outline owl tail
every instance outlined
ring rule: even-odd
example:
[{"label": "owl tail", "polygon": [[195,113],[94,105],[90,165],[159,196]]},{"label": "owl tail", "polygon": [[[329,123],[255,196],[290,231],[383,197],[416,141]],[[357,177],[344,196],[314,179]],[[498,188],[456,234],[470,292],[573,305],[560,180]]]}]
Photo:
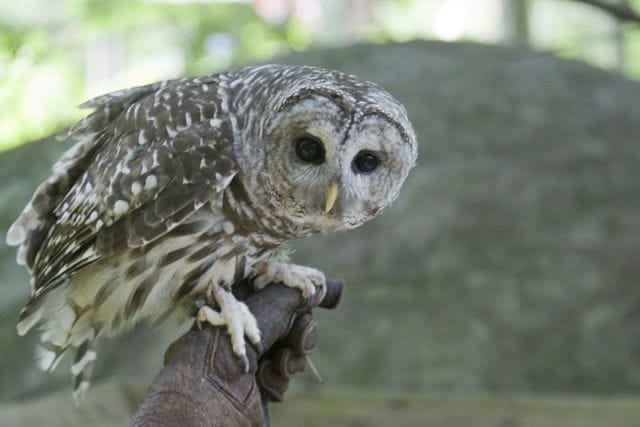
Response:
[{"label": "owl tail", "polygon": [[[72,377],[73,393],[73,397],[76,403],[80,402],[89,388],[90,384],[90,379],[94,361],[95,361],[97,354],[95,350],[95,340],[86,340],[79,346],[75,347],[75,353],[74,362],[70,369]],[[38,352],[39,366],[44,370],[52,371],[57,365],[59,361],[69,348],[69,346],[65,347],[57,347],[48,342],[42,342]]]},{"label": "owl tail", "polygon": [[90,379],[94,361],[96,359],[95,340],[86,340],[78,347],[77,347],[73,365],[71,366],[71,370],[73,386],[73,397],[76,403],[80,402],[84,396],[90,385]]},{"label": "owl tail", "polygon": [[94,349],[96,338],[100,332],[89,324],[88,316],[77,318],[73,307],[67,305],[57,312],[57,316],[45,324],[45,330],[41,336],[39,348],[37,353],[38,365],[43,371],[50,371],[54,370],[64,354],[69,350],[75,349],[75,356],[71,369],[74,400],[78,403],[89,388],[91,371],[97,355]]}]

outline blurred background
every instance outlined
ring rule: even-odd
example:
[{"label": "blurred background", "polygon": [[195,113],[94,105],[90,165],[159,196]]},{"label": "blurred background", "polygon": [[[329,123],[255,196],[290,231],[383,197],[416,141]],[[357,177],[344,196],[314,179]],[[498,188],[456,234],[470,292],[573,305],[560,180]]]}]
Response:
[{"label": "blurred background", "polygon": [[24,0],[17,2],[4,2],[0,9],[0,150],[45,136],[84,114],[73,108],[84,100],[112,90],[179,76],[206,74],[261,61],[287,52],[348,45],[360,42],[381,43],[426,39],[448,41],[470,40],[482,43],[526,46],[563,57],[578,59],[607,70],[616,71],[632,79],[640,78],[640,14],[632,8],[638,1],[486,0],[324,0],[257,0],[253,1],[181,0]]},{"label": "blurred background", "polygon": [[[318,313],[322,328],[319,349],[313,357],[324,381],[307,374],[294,380],[287,402],[273,407],[274,425],[515,426],[640,426],[640,82],[640,0],[246,0],[23,0],[0,4],[0,227],[2,236],[68,143],[49,138],[86,114],[74,107],[89,98],[110,91],[174,77],[208,74],[243,65],[270,62],[312,64],[353,73],[382,85],[405,104],[420,138],[420,159],[396,204],[381,217],[349,234],[296,241],[294,261],[322,268],[329,277],[342,277],[348,286],[343,304],[335,311]],[[29,291],[27,274],[14,264],[15,250],[0,245],[0,426],[61,425],[124,425],[161,365],[163,350],[185,327],[169,325],[154,330],[142,326],[123,337],[102,342],[92,391],[79,409],[71,403],[67,360],[53,373],[38,372],[32,359],[36,337],[17,338],[14,323]]]}]

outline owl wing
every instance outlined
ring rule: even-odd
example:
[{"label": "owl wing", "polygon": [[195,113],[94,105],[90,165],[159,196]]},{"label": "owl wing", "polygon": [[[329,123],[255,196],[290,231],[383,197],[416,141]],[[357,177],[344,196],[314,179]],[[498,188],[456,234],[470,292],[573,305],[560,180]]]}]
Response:
[{"label": "owl wing", "polygon": [[109,138],[104,131],[111,122],[129,107],[155,90],[155,84],[104,95],[88,102],[80,107],[94,107],[98,109],[70,129],[64,139],[69,139],[77,141],[53,166],[52,175],[36,189],[31,199],[8,231],[6,240],[9,245],[18,246],[17,263],[25,266],[31,271],[38,251],[49,229],[56,218],[52,217],[52,212],[71,189],[93,160],[95,154]]},{"label": "owl wing", "polygon": [[136,99],[118,116],[107,122],[103,118],[95,117],[95,124],[82,128],[80,133],[91,135],[90,144],[97,146],[87,166],[67,192],[50,212],[48,225],[31,263],[34,285],[30,304],[25,309],[25,316],[31,311],[29,307],[79,269],[115,252],[120,245],[136,248],[150,244],[174,228],[207,203],[221,203],[223,191],[237,171],[233,157],[228,121],[219,119],[216,98],[198,89],[213,83],[200,80],[183,81],[171,85],[161,86]]}]

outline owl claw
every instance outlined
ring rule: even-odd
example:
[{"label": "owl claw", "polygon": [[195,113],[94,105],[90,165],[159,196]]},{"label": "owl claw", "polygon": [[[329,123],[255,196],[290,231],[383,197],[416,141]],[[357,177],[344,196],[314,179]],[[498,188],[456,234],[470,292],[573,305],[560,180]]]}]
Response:
[{"label": "owl claw", "polygon": [[281,262],[273,261],[264,261],[254,265],[253,284],[256,289],[261,289],[270,283],[282,283],[289,287],[296,288],[300,290],[304,299],[315,295],[318,290],[321,292],[321,299],[326,290],[326,279],[324,273],[314,268]]},{"label": "owl claw", "polygon": [[249,363],[247,357],[245,335],[255,347],[259,349],[260,345],[260,332],[255,318],[244,303],[237,300],[231,292],[227,291],[220,287],[216,286],[212,289],[212,294],[221,310],[218,312],[207,306],[204,306],[200,308],[196,317],[196,323],[200,330],[204,321],[214,326],[220,326],[225,325],[231,342],[233,351],[239,359],[245,373],[249,371]]},{"label": "owl claw", "polygon": [[238,356],[240,360],[241,365],[244,373],[248,373],[249,371],[249,362],[247,357],[246,354],[244,354]]}]

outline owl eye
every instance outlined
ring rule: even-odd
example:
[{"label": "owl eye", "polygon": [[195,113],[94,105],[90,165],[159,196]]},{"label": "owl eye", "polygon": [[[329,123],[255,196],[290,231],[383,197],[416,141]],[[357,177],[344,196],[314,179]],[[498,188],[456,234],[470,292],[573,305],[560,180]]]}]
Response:
[{"label": "owl eye", "polygon": [[322,164],[325,160],[325,151],[322,143],[312,137],[304,136],[297,140],[295,145],[296,153],[302,161],[315,164]]},{"label": "owl eye", "polygon": [[352,164],[355,171],[357,173],[367,174],[372,172],[378,167],[379,163],[379,158],[375,155],[369,152],[363,151],[358,153],[354,159]]}]

